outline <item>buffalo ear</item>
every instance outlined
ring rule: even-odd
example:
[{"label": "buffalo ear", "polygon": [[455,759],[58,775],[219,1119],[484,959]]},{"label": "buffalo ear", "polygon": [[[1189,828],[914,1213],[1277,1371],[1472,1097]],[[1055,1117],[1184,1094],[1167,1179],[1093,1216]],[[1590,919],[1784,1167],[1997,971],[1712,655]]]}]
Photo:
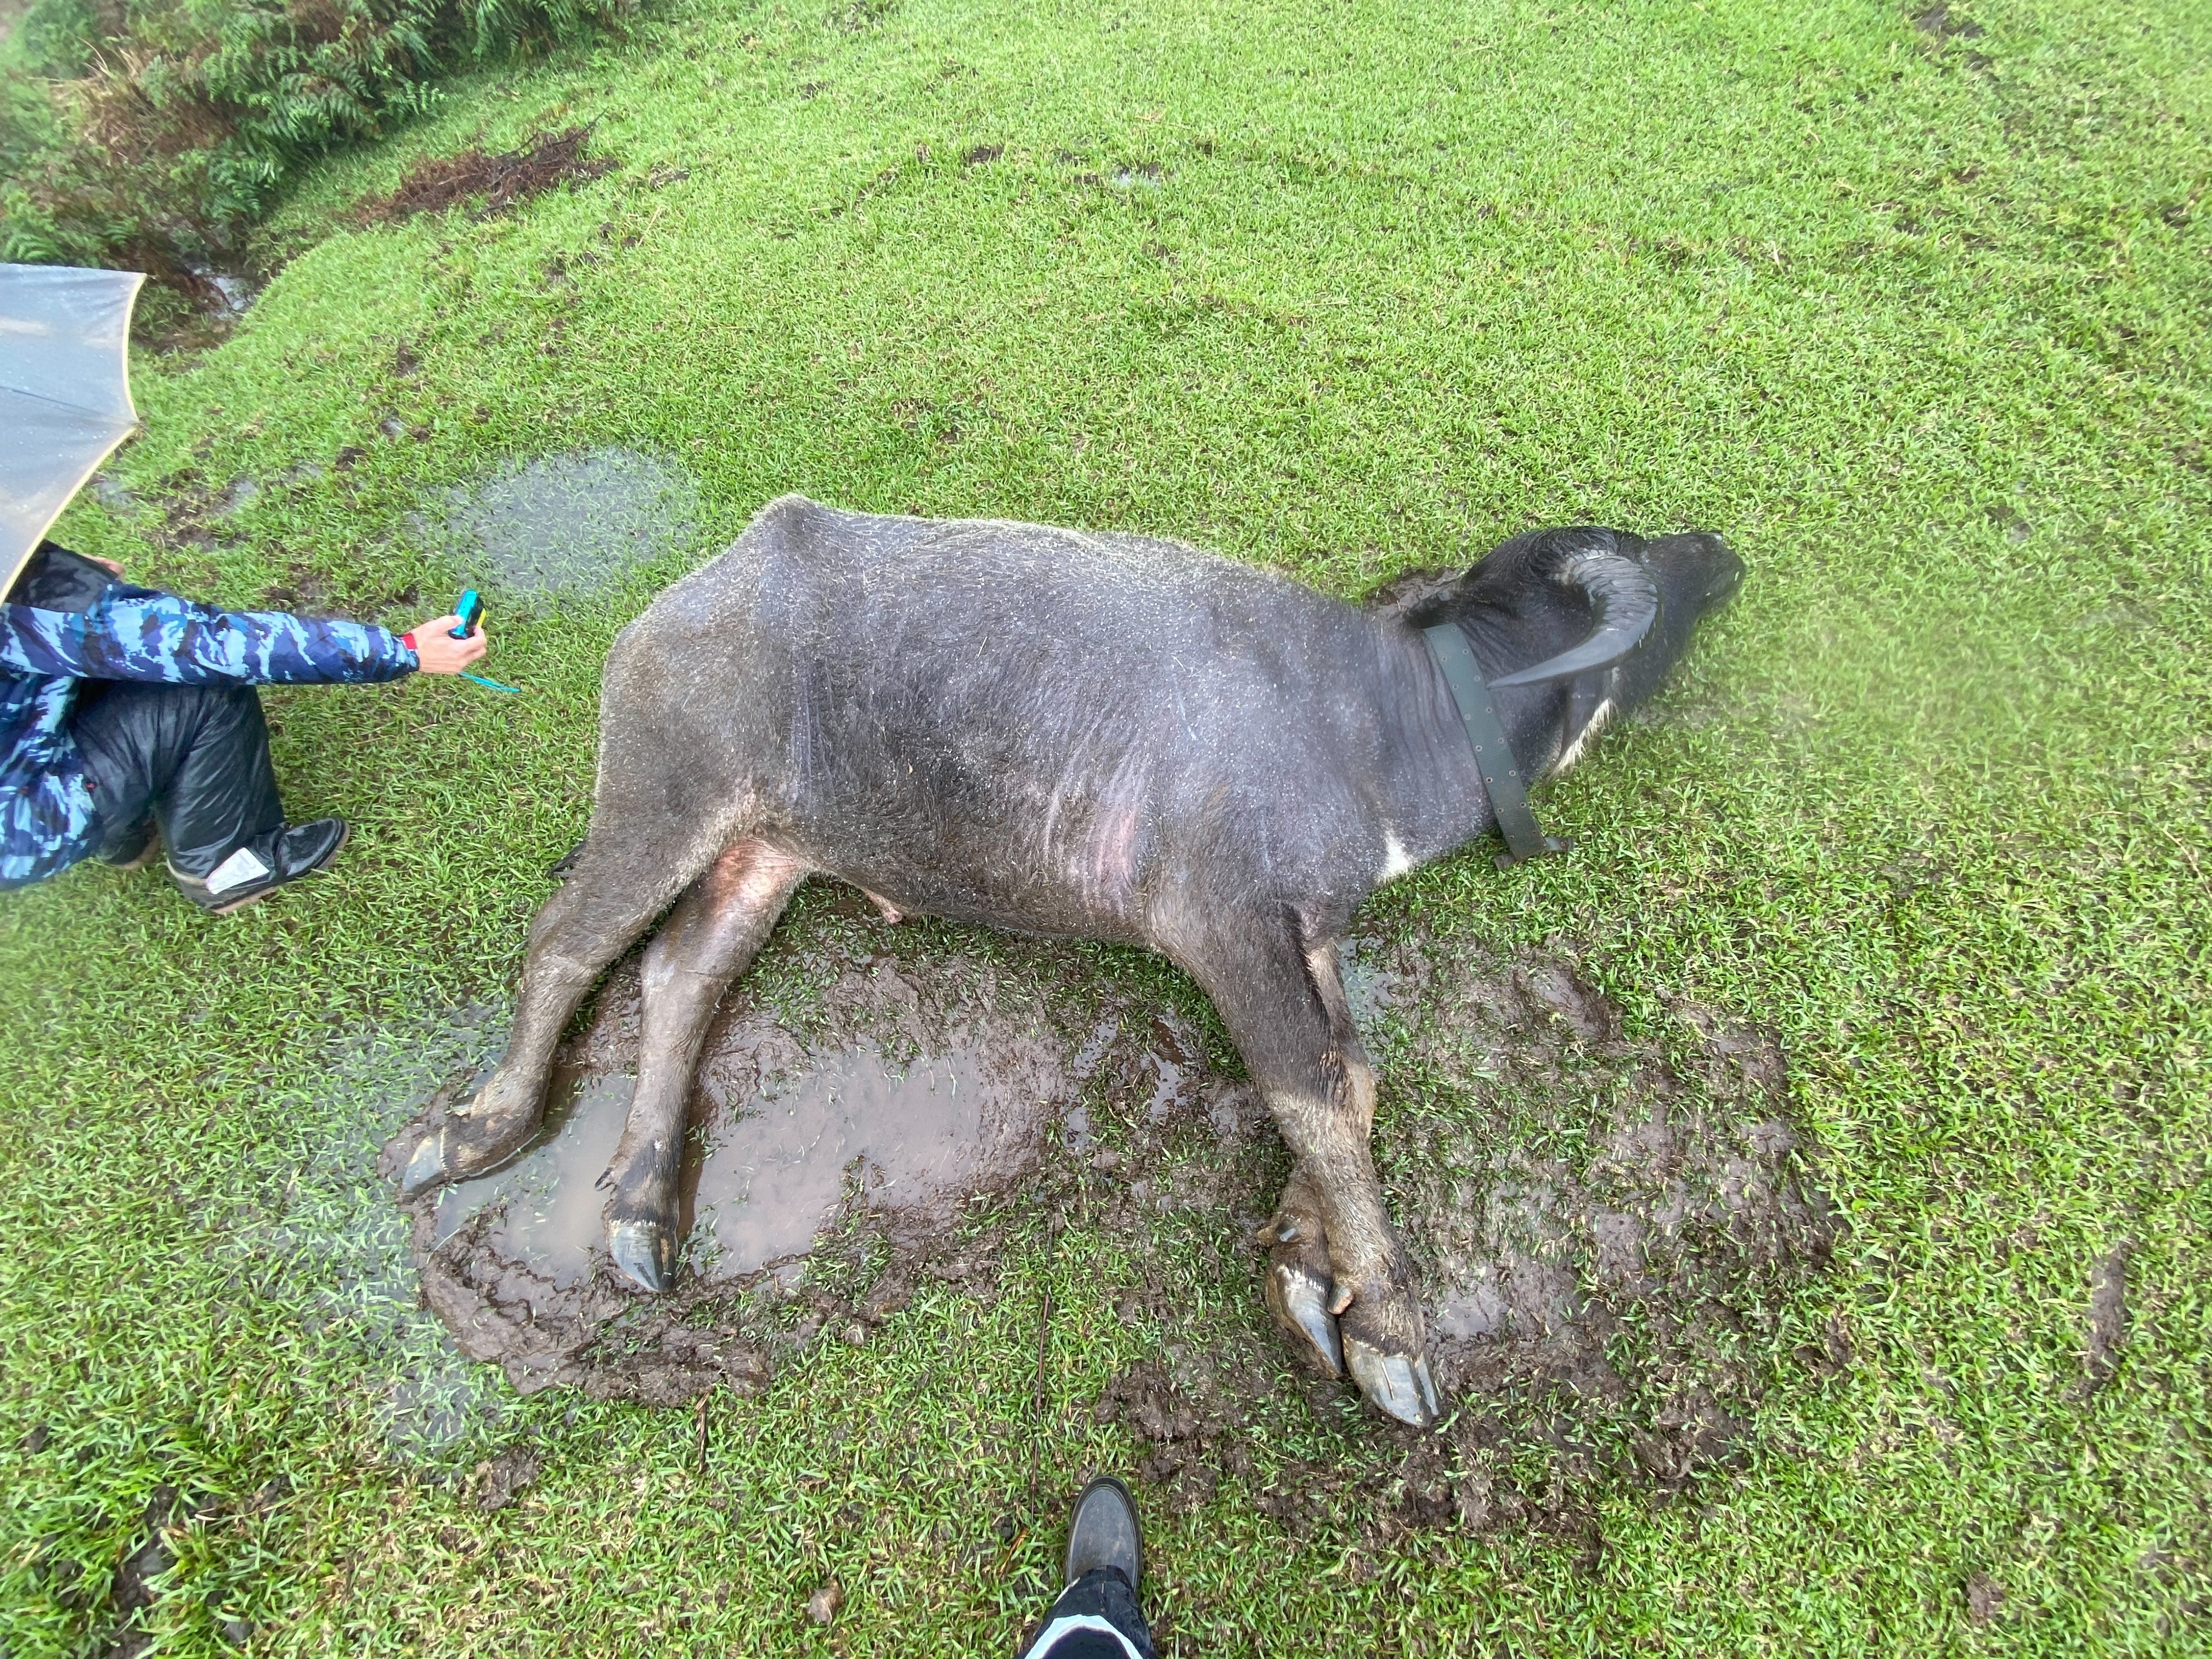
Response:
[{"label": "buffalo ear", "polygon": [[1528,558],[1537,544],[1561,532],[1537,531],[1521,534],[1495,546],[1464,570],[1426,569],[1408,573],[1387,582],[1370,597],[1370,603],[1393,612],[1414,627],[1423,628],[1454,621],[1478,603],[1505,604],[1517,583],[1529,580]]},{"label": "buffalo ear", "polygon": [[1581,538],[1609,533],[1580,529],[1548,529],[1522,532],[1492,547],[1462,574],[1456,585],[1458,599],[1463,603],[1502,598],[1503,592],[1536,577],[1541,567],[1550,562],[1560,545],[1579,545]]}]

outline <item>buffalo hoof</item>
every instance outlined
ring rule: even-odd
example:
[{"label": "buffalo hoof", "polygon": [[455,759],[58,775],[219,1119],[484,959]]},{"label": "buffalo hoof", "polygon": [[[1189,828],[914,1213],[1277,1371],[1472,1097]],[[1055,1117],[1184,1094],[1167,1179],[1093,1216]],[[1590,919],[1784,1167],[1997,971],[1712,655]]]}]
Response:
[{"label": "buffalo hoof", "polygon": [[1440,1399],[1425,1355],[1383,1352],[1353,1335],[1345,1338],[1344,1346],[1351,1374],[1364,1394],[1378,1409],[1411,1427],[1431,1427],[1441,1415]]},{"label": "buffalo hoof", "polygon": [[670,1231],[657,1222],[640,1220],[610,1221],[607,1237],[610,1255],[619,1272],[639,1289],[650,1293],[664,1292],[672,1286],[676,1278],[676,1243]]},{"label": "buffalo hoof", "polygon": [[1332,1378],[1340,1380],[1345,1376],[1345,1359],[1336,1318],[1329,1312],[1330,1283],[1325,1273],[1317,1275],[1308,1264],[1294,1258],[1273,1262],[1266,1278],[1263,1293],[1267,1305],[1279,1327],[1300,1352]]},{"label": "buffalo hoof", "polygon": [[437,1127],[427,1132],[416,1143],[399,1176],[399,1194],[403,1200],[413,1200],[445,1182],[447,1173],[445,1160],[443,1127]]},{"label": "buffalo hoof", "polygon": [[416,1143],[399,1176],[400,1197],[411,1200],[446,1182],[461,1181],[491,1173],[512,1161],[528,1145],[529,1136],[526,1134],[508,1146],[492,1146],[488,1152],[480,1143],[466,1138],[471,1121],[465,1117],[428,1131]]},{"label": "buffalo hoof", "polygon": [[495,1071],[478,1091],[416,1144],[400,1177],[403,1196],[414,1197],[442,1182],[455,1182],[491,1174],[513,1162],[531,1146],[541,1124],[542,1093],[536,1084],[522,1082],[504,1066]]}]

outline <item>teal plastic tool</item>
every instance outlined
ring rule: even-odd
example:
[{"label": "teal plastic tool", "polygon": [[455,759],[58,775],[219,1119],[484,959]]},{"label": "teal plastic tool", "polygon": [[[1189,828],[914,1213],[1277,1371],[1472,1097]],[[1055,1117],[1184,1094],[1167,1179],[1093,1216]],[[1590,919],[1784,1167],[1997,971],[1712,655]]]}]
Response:
[{"label": "teal plastic tool", "polygon": [[[459,640],[466,639],[476,632],[484,611],[483,602],[477,590],[471,588],[464,592],[456,604],[455,613],[460,625],[448,631],[450,637]],[[495,691],[520,696],[520,689],[489,678],[463,672],[458,677]]]}]

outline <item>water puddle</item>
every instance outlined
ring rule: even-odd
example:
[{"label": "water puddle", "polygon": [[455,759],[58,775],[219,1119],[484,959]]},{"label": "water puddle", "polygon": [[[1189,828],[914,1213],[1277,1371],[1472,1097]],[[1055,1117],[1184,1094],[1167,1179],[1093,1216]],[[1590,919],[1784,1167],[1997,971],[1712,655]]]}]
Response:
[{"label": "water puddle", "polygon": [[594,1184],[616,1150],[631,1100],[634,1079],[607,1076],[578,1083],[555,1132],[507,1169],[441,1190],[436,1210],[437,1238],[442,1244],[472,1218],[485,1217],[492,1222],[483,1235],[485,1247],[510,1260],[524,1263],[562,1289],[574,1286],[592,1273],[601,1245],[603,1194]]},{"label": "water puddle", "polygon": [[541,458],[455,489],[416,524],[425,533],[447,540],[477,584],[501,596],[587,595],[610,589],[632,570],[671,554],[690,551],[696,543],[700,500],[696,484],[684,469],[639,451],[613,446],[574,454]]},{"label": "water puddle", "polygon": [[[684,1272],[708,1283],[742,1280],[806,1254],[851,1198],[879,1214],[956,1208],[979,1186],[1015,1173],[1041,1151],[1043,1105],[1002,1085],[1022,1070],[972,1044],[900,1063],[873,1040],[807,1058],[801,1068],[744,1101],[708,1109],[689,1138],[683,1182]],[[436,1200],[434,1242],[441,1247],[475,1223],[473,1246],[525,1267],[563,1291],[583,1285],[604,1267],[604,1191],[596,1183],[615,1154],[635,1091],[634,1079],[612,1074],[556,1083],[556,1099],[566,1097],[545,1138],[507,1169],[442,1189]]]},{"label": "water puddle", "polygon": [[970,1047],[897,1066],[872,1042],[828,1055],[736,1115],[723,1115],[710,1127],[690,1207],[699,1220],[693,1231],[692,1258],[708,1278],[743,1276],[804,1253],[835,1219],[850,1178],[871,1209],[909,1210],[965,1198],[980,1181],[1010,1170],[1039,1151],[1034,1110],[1012,1121],[989,1075],[989,1056]]}]

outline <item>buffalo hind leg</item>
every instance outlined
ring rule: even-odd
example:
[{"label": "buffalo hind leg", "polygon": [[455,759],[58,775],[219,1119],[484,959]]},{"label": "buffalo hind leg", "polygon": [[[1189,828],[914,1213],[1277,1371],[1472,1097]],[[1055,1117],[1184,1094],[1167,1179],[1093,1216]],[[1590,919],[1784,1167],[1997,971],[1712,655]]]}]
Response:
[{"label": "buffalo hind leg", "polygon": [[683,896],[647,950],[642,964],[642,1033],[638,1080],[623,1135],[599,1185],[611,1191],[605,1212],[609,1252],[618,1269],[643,1291],[663,1291],[675,1281],[678,1243],[678,1188],[687,1111],[700,1046],[721,994],[748,966],[806,871],[796,860],[748,837],[733,843]]},{"label": "buffalo hind leg", "polygon": [[412,1197],[445,1181],[464,1179],[495,1170],[524,1149],[542,1121],[545,1093],[562,1030],[599,976],[714,857],[714,846],[651,848],[645,838],[611,831],[590,836],[575,854],[567,881],[544,902],[532,923],[507,1049],[481,1091],[415,1145],[399,1176],[402,1196]]},{"label": "buffalo hind leg", "polygon": [[1268,1305],[1292,1344],[1334,1376],[1348,1371],[1369,1400],[1387,1414],[1415,1426],[1430,1426],[1441,1411],[1425,1350],[1425,1325],[1408,1255],[1385,1212],[1370,1147],[1376,1085],[1343,994],[1333,942],[1309,940],[1295,915],[1287,912],[1254,919],[1248,932],[1224,931],[1184,962],[1212,997],[1297,1162],[1270,1231]]}]

